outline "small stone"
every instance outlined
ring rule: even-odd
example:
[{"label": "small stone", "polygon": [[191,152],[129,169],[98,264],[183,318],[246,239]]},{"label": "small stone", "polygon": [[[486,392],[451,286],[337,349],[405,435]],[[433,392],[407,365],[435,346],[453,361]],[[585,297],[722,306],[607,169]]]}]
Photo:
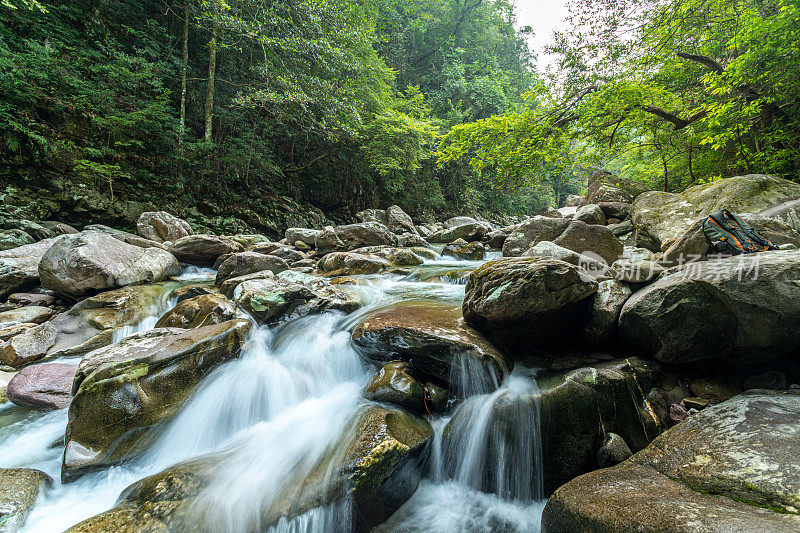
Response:
[{"label": "small stone", "polygon": [[689,417],[689,413],[686,408],[679,404],[671,404],[669,410],[669,416],[671,421],[674,425],[679,423],[685,420]]},{"label": "small stone", "polygon": [[626,460],[632,456],[632,452],[623,437],[615,433],[609,433],[606,437],[601,447],[598,451],[597,455],[598,467],[603,468],[614,466]]},{"label": "small stone", "polygon": [[691,409],[695,409],[699,411],[703,409],[709,405],[709,400],[701,398],[693,397],[689,397],[681,399],[681,404],[686,408],[690,410],[689,412],[691,413]]}]

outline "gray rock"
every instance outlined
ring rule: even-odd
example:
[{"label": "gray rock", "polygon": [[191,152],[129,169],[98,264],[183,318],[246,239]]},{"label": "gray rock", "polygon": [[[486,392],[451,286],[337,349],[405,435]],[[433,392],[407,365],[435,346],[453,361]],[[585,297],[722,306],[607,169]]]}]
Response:
[{"label": "gray rock", "polygon": [[389,268],[392,266],[390,262],[375,255],[368,255],[351,252],[336,252],[327,255],[320,260],[318,264],[318,269],[328,277],[347,275],[372,274],[380,272]]},{"label": "gray rock", "polygon": [[189,224],[184,220],[164,211],[156,211],[154,212],[143,212],[140,216],[137,222],[137,232],[143,237],[150,240],[158,242],[163,242],[168,241],[173,242],[183,237],[194,234],[194,232]]},{"label": "gray rock", "polygon": [[250,321],[232,320],[218,324],[190,329],[165,328],[155,329],[132,335],[119,342],[86,354],[81,361],[72,388],[73,395],[67,427],[61,479],[71,480],[91,470],[108,466],[133,456],[149,444],[154,435],[147,430],[172,418],[205,375],[221,364],[237,357],[250,329]]},{"label": "gray rock", "polygon": [[126,244],[98,231],[85,231],[77,234],[60,236],[43,256],[38,268],[42,286],[70,297],[75,298],[96,292],[126,286],[160,281],[180,273],[180,267],[172,254],[157,248],[142,248]]},{"label": "gray rock", "polygon": [[356,217],[359,221],[364,222],[377,222],[383,224],[387,224],[388,220],[387,214],[386,210],[376,209],[367,209],[360,212],[356,213]]},{"label": "gray rock", "polygon": [[285,233],[285,237],[288,242],[293,244],[299,241],[308,245],[314,248],[316,239],[320,234],[322,230],[302,228],[288,228]]},{"label": "gray rock", "polygon": [[398,234],[407,233],[415,234],[418,233],[411,217],[406,213],[398,205],[393,205],[386,210],[387,220],[387,224],[389,231]]},{"label": "gray rock", "polygon": [[317,314],[330,310],[337,310],[349,313],[355,311],[360,305],[348,292],[330,284],[327,280],[308,275],[287,271],[275,277],[245,280],[232,289],[232,297],[236,304],[249,313],[260,323],[273,324],[313,314]]},{"label": "gray rock", "polygon": [[636,230],[638,244],[655,252],[661,251],[661,243],[670,238],[677,239],[691,228],[694,223],[712,213],[724,208],[736,213],[754,213],[771,208],[800,197],[800,184],[776,177],[763,175],[748,175],[717,180],[706,184],[694,186],[679,194],[653,191],[643,194],[636,199],[631,208],[631,218]]},{"label": "gray rock", "polygon": [[482,260],[485,255],[485,246],[480,242],[475,242],[467,243],[466,241],[460,240],[449,244],[445,245],[442,251],[442,255],[452,257],[463,260]]},{"label": "gray rock", "polygon": [[36,306],[26,306],[6,311],[0,312],[0,324],[11,323],[31,323],[40,324],[51,318],[57,312],[53,309],[48,307]]},{"label": "gray rock", "polygon": [[4,364],[15,368],[19,368],[44,357],[47,352],[55,343],[57,332],[56,328],[50,323],[45,323],[24,331],[12,337],[0,345],[0,361]]},{"label": "gray rock", "polygon": [[463,307],[463,313],[465,321],[511,350],[518,347],[526,350],[560,340],[567,332],[583,328],[591,310],[591,297],[597,290],[597,282],[577,267],[566,262],[548,258],[505,258],[487,263],[469,275]]},{"label": "gray rock", "polygon": [[106,234],[118,240],[127,244],[144,248],[157,248],[166,249],[166,247],[158,241],[151,240],[134,234],[99,224],[97,224],[84,226],[84,231],[98,231]]},{"label": "gray rock", "polygon": [[602,258],[607,264],[611,264],[621,256],[624,250],[624,246],[607,227],[586,225],[584,222],[565,219],[555,219],[536,216],[521,224],[508,238],[503,245],[503,255],[507,257],[521,256],[532,246],[542,241],[551,241],[558,245],[579,253],[586,255],[590,252]]},{"label": "gray rock", "polygon": [[558,245],[550,241],[540,241],[526,251],[522,257],[548,257],[566,262],[579,267],[586,273],[596,278],[603,277],[608,275],[608,265],[600,258],[592,257],[578,253]]},{"label": "gray rock", "polygon": [[602,209],[596,204],[588,204],[579,208],[573,216],[573,220],[578,220],[591,225],[606,225],[606,217]]},{"label": "gray rock", "polygon": [[598,171],[589,176],[588,181],[588,191],[586,196],[585,203],[618,202],[631,203],[641,194],[650,189],[644,183],[633,180],[621,178],[609,172],[602,171]]},{"label": "gray rock", "polygon": [[4,298],[10,294],[33,287],[39,283],[39,276],[38,267],[42,257],[57,239],[53,238],[6,250],[0,251],[0,298]]},{"label": "gray rock", "polygon": [[202,266],[212,266],[217,259],[225,254],[242,252],[244,249],[242,245],[230,239],[214,235],[202,234],[192,235],[181,238],[174,242],[169,246],[169,250],[180,262]]},{"label": "gray rock", "polygon": [[701,262],[674,269],[646,288],[637,292],[625,303],[620,318],[620,335],[622,340],[639,353],[646,354],[664,362],[679,363],[715,358],[744,358],[761,355],[779,355],[800,348],[800,338],[796,334],[796,325],[800,320],[800,288],[796,282],[800,277],[800,251],[776,251]]},{"label": "gray rock", "polygon": [[443,223],[444,229],[451,229],[456,227],[465,225],[470,224],[477,224],[477,220],[471,217],[465,216],[456,216],[458,217],[453,217],[447,220]]},{"label": "gray rock", "polygon": [[594,345],[600,345],[608,342],[616,338],[618,321],[622,308],[632,293],[631,288],[626,284],[616,280],[599,281],[597,292],[592,303],[591,313],[584,331],[584,336],[588,343]]},{"label": "gray rock", "polygon": [[249,251],[231,254],[219,265],[217,275],[215,280],[215,284],[220,286],[228,279],[234,278],[253,273],[267,270],[277,274],[289,268],[287,261],[279,257],[264,254],[256,252]]},{"label": "gray rock", "polygon": [[[428,236],[427,241],[435,243],[446,243],[453,242],[459,239],[463,239],[468,242],[480,240],[486,235],[489,229],[484,223],[475,221],[456,225],[451,225],[451,227],[440,230]],[[469,217],[456,217],[456,219],[464,219]],[[451,219],[447,222],[451,222],[455,219]]]},{"label": "gray rock", "polygon": [[800,233],[800,199],[794,199],[762,211],[758,213],[761,217],[773,219],[780,221],[792,228],[795,232]]},{"label": "gray rock", "polygon": [[648,260],[637,260],[625,258],[615,261],[611,267],[610,275],[620,281],[628,283],[645,283],[651,281],[661,275],[666,270],[661,264]]}]

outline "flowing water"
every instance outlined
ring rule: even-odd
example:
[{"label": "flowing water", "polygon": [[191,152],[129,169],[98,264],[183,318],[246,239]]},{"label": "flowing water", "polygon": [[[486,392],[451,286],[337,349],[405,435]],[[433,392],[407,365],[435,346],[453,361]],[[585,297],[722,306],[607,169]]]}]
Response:
[{"label": "flowing water", "polygon": [[[275,328],[255,327],[240,357],[208,374],[179,414],[162,429],[145,455],[131,462],[87,475],[66,485],[59,481],[67,410],[39,414],[7,403],[0,407],[0,467],[28,467],[42,469],[56,480],[55,486],[41,496],[24,527],[28,532],[62,531],[80,521],[113,507],[121,491],[133,482],[184,460],[216,453],[209,484],[195,501],[193,513],[217,531],[263,531],[268,524],[261,524],[263,506],[277,499],[295,496],[297,481],[306,477],[323,460],[328,459],[366,401],[359,394],[376,368],[364,362],[350,343],[350,330],[360,319],[377,309],[399,301],[424,298],[459,304],[463,298],[465,276],[483,262],[438,259],[409,270],[406,275],[376,275],[363,277],[358,285],[347,286],[362,302],[364,307],[349,316],[335,311],[300,319]],[[450,417],[429,419],[435,429],[428,472],[413,497],[377,531],[481,532],[486,531],[538,531],[542,506],[538,398],[535,378],[524,370],[515,372],[495,392],[496,383],[472,384],[467,397]],[[290,521],[282,520],[269,529],[286,532],[341,531],[350,511],[346,504],[314,509]],[[154,326],[157,319],[175,304],[170,291],[181,284],[213,280],[213,270],[187,268],[183,276],[165,286],[164,294],[147,319],[116,333],[115,340]]]}]

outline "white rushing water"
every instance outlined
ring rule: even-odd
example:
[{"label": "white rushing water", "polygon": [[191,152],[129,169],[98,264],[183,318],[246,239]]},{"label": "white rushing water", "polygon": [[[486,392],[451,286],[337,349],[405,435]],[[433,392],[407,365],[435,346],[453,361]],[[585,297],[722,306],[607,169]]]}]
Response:
[{"label": "white rushing water", "polygon": [[[366,276],[359,285],[350,287],[366,306],[348,317],[338,312],[303,318],[275,328],[255,327],[240,357],[209,374],[176,417],[162,429],[147,453],[133,462],[89,474],[66,485],[59,481],[67,412],[34,413],[7,403],[0,408],[0,467],[37,467],[57,479],[54,487],[41,496],[24,527],[29,532],[57,532],[114,506],[121,491],[133,482],[179,462],[216,452],[208,486],[195,501],[193,512],[216,531],[262,531],[267,524],[261,524],[263,506],[280,498],[291,498],[299,480],[305,478],[323,458],[327,458],[365,402],[359,392],[376,369],[364,363],[351,344],[349,331],[359,319],[378,307],[399,301],[426,297],[457,304],[463,299],[464,286],[457,283],[419,281],[425,271],[471,270],[482,263],[441,259],[427,262],[409,275]],[[429,472],[415,494],[379,531],[428,531],[439,532],[538,531],[541,511],[541,453],[536,382],[528,376],[513,375],[496,391],[469,397],[453,415],[453,428],[445,439],[444,429],[450,418],[430,419],[435,429]],[[289,522],[283,520],[270,529],[282,532],[314,532],[341,531],[350,511],[345,508],[315,509]],[[119,334],[119,338],[152,327],[160,315],[176,304],[168,291],[146,320]],[[214,271],[195,269],[183,275],[182,283],[212,279]],[[497,387],[488,382],[469,392],[478,393]]]}]

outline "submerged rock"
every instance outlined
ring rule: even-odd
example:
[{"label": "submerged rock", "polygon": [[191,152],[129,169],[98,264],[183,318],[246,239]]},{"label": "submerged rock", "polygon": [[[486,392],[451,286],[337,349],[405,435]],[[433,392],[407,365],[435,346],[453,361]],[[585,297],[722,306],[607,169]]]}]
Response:
[{"label": "submerged rock", "polygon": [[219,365],[238,356],[250,328],[250,321],[232,320],[223,323],[192,329],[161,328],[133,335],[115,344],[86,354],[81,361],[73,386],[74,397],[70,406],[62,471],[64,481],[73,479],[93,469],[105,467],[134,456],[148,444],[148,429],[174,416],[202,378]]},{"label": "submerged rock", "polygon": [[38,268],[42,286],[73,298],[83,296],[105,290],[163,280],[170,276],[180,274],[180,267],[175,258],[169,253],[158,248],[142,248],[126,244],[100,232],[94,231],[86,231],[73,235],[66,235],[58,238],[42,257]]},{"label": "submerged rock", "polygon": [[800,470],[796,458],[800,452],[800,429],[796,422],[800,414],[800,393],[753,391],[738,396],[694,415],[658,437],[646,448],[618,466],[590,473],[571,481],[556,491],[549,501],[543,515],[543,530],[550,533],[565,531],[639,531],[644,528],[655,531],[797,531],[800,525]]},{"label": "submerged rock", "polygon": [[582,329],[588,319],[592,303],[591,297],[597,290],[598,283],[576,266],[554,259],[537,257],[533,258],[506,258],[489,262],[473,272],[468,279],[463,307],[464,320],[510,350],[522,349],[527,351],[563,339],[572,332]]},{"label": "submerged rock", "polygon": [[474,329],[462,324],[460,307],[433,301],[413,301],[399,303],[369,315],[353,330],[352,338],[355,343],[371,361],[382,363],[397,360],[408,362],[416,375],[463,394],[494,390],[511,370],[511,364],[505,357]]}]

